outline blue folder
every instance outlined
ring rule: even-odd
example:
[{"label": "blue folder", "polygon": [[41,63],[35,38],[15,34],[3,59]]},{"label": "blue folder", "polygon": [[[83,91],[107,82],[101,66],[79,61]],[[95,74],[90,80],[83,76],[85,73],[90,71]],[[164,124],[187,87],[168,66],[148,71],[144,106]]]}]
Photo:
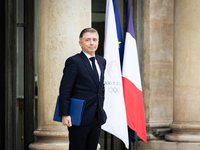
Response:
[{"label": "blue folder", "polygon": [[[76,99],[74,98],[70,98],[70,114],[69,112],[71,119],[72,125],[79,126],[80,126],[82,118],[83,112],[84,112],[85,104],[86,103],[85,100]],[[58,96],[56,105],[54,115],[53,120],[58,122],[62,122],[62,116],[59,116],[59,96]]]}]

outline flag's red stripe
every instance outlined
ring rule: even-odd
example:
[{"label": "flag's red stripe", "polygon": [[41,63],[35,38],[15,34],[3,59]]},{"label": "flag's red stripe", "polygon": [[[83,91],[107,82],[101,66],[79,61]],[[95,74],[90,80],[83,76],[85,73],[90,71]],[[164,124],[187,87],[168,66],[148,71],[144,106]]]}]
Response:
[{"label": "flag's red stripe", "polygon": [[139,90],[131,81],[124,77],[122,77],[123,83],[123,87],[125,103],[126,108],[127,120],[128,126],[137,133],[137,134],[143,141],[147,143],[146,134],[145,116],[144,111],[143,98],[142,91]]}]

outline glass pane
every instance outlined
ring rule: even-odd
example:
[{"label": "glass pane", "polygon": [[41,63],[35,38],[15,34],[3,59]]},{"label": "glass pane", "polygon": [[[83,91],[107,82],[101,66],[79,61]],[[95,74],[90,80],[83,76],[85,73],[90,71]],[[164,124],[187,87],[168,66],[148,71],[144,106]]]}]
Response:
[{"label": "glass pane", "polygon": [[[17,136],[16,143],[17,149],[24,149],[24,28],[22,27],[17,27],[17,90],[16,88],[17,96],[17,113],[16,111],[17,119],[17,125],[16,127],[17,131]],[[17,12],[16,15],[17,19],[17,23],[24,23],[24,0],[16,0],[16,8]]]},{"label": "glass pane", "polygon": [[24,28],[22,27],[18,27],[17,30],[17,98],[23,98],[24,96]]},{"label": "glass pane", "polygon": [[24,0],[18,0],[16,1],[17,5],[17,23],[24,23]]},{"label": "glass pane", "polygon": [[35,44],[35,95],[37,99],[38,91],[38,0],[35,0],[35,32],[34,37],[35,35],[35,42],[34,40]]}]

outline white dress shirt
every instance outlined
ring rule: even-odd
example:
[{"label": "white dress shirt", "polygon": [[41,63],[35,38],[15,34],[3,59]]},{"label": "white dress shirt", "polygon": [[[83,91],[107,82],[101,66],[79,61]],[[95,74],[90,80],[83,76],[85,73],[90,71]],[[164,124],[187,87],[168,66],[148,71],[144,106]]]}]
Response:
[{"label": "white dress shirt", "polygon": [[[99,77],[99,81],[100,79],[101,71],[98,63],[96,59],[96,57],[95,59],[95,63]],[[92,56],[88,54],[83,51],[84,55],[85,54],[89,61],[92,68],[93,68],[92,65],[92,61],[88,58],[94,57],[95,57],[95,56],[96,55]]]}]

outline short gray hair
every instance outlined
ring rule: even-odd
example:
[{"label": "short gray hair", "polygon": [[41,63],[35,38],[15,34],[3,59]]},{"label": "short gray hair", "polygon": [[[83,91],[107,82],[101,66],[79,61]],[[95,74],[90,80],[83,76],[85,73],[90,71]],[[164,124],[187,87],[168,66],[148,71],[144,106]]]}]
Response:
[{"label": "short gray hair", "polygon": [[95,33],[97,34],[99,40],[99,35],[97,30],[93,28],[86,28],[82,30],[79,36],[79,40],[82,41],[84,37],[84,34],[88,32]]}]

